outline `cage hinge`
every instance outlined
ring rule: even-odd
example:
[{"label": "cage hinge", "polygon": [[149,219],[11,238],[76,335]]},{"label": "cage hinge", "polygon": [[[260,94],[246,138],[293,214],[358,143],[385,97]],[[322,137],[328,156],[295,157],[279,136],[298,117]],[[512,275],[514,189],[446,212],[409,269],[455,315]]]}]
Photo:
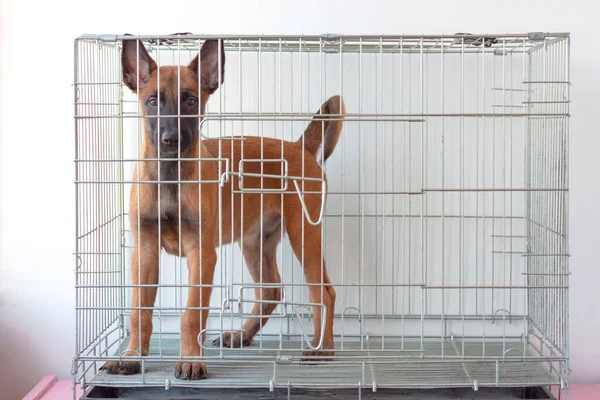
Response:
[{"label": "cage hinge", "polygon": [[278,355],[275,362],[279,365],[287,365],[292,364],[292,356],[288,355]]},{"label": "cage hinge", "polygon": [[339,42],[340,38],[340,35],[335,33],[326,33],[322,35],[322,39],[327,42]]},{"label": "cage hinge", "polygon": [[77,359],[75,358],[73,358],[71,370],[71,375],[76,376],[76,375],[78,371],[77,363]]},{"label": "cage hinge", "polygon": [[325,45],[329,44],[330,45],[335,45],[337,46],[328,46],[323,47],[323,52],[329,54],[336,54],[340,52],[340,48],[337,45],[338,44],[340,43],[341,38],[339,34],[331,33],[327,33],[323,34],[322,38],[325,43]]},{"label": "cage hinge", "polygon": [[528,35],[529,40],[534,41],[542,41],[546,38],[547,34],[543,32],[529,32]]}]

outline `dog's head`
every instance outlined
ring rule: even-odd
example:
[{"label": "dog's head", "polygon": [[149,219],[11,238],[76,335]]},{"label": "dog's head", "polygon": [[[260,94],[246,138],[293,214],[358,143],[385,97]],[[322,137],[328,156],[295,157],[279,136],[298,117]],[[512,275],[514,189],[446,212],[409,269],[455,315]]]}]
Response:
[{"label": "dog's head", "polygon": [[197,56],[186,66],[163,66],[159,68],[140,40],[123,40],[122,57],[122,65],[123,81],[126,86],[138,95],[142,116],[166,116],[158,118],[144,118],[145,131],[161,157],[172,157],[183,156],[197,138],[198,134],[200,116],[204,115],[207,100],[223,82],[225,58],[223,42],[218,40],[206,40]]}]

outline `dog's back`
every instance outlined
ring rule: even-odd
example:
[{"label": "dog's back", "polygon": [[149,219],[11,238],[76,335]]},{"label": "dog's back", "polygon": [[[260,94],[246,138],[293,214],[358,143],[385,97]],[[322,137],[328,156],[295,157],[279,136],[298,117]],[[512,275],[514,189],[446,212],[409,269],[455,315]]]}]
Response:
[{"label": "dog's back", "polygon": [[[262,189],[263,193],[244,193],[242,201],[238,177],[232,177],[222,190],[222,243],[239,241],[244,230],[244,240],[260,230],[256,228],[259,221],[263,221],[263,233],[271,231],[279,225],[273,223],[274,215],[304,212],[291,177],[288,181],[286,194],[282,196],[280,192],[275,194],[267,192],[281,189],[285,182],[280,178],[264,177],[264,175],[280,176],[284,174],[283,163],[276,160],[286,160],[288,167],[287,176],[326,179],[325,173],[320,166],[333,152],[338,141],[342,126],[342,116],[345,110],[343,102],[339,96],[334,96],[325,102],[307,127],[302,137],[295,142],[252,136],[244,136],[243,140],[226,141],[215,139],[201,141],[214,157],[229,158],[232,171],[238,174],[240,160],[274,160],[265,162],[244,162],[243,171],[243,188],[253,190]],[[317,220],[323,190],[322,183],[316,180],[297,180],[298,185],[301,189],[306,205],[316,203],[317,207],[308,207],[312,220]],[[263,177],[254,176],[248,174],[263,175]],[[234,192],[232,206],[232,188]],[[232,218],[234,222],[232,236]]]}]

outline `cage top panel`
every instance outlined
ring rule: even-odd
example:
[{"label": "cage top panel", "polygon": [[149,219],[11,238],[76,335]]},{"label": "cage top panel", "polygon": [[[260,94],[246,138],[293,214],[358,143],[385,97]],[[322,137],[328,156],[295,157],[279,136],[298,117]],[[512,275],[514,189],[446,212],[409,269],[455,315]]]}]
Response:
[{"label": "cage top panel", "polygon": [[118,46],[125,39],[139,39],[151,48],[158,46],[162,50],[198,50],[205,39],[223,39],[226,51],[275,52],[372,53],[458,53],[489,52],[500,54],[519,52],[528,52],[551,42],[566,40],[570,33],[555,33],[533,32],[520,34],[480,34],[458,33],[451,35],[343,35],[335,34],[313,35],[205,35],[185,34],[163,35],[141,35],[133,36],[125,35],[97,34],[81,35],[76,41],[101,42]]}]

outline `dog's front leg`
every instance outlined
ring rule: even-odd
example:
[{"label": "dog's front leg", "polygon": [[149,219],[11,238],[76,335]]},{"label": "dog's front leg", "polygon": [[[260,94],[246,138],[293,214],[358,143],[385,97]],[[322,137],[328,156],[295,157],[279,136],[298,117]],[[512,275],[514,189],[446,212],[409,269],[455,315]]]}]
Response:
[{"label": "dog's front leg", "polygon": [[[136,285],[154,285],[158,284],[159,266],[159,255],[158,232],[157,227],[145,226],[133,229],[134,243],[134,250],[132,256],[131,268],[133,288],[132,307],[130,322],[130,338],[127,348],[122,355],[126,357],[132,357],[147,356],[149,351],[150,339],[152,331],[152,313],[158,287],[136,287]],[[140,360],[130,361],[123,360],[107,362],[104,367],[109,374],[121,374],[125,375],[139,373],[141,369],[141,364]]]},{"label": "dog's front leg", "polygon": [[[207,240],[203,241],[208,243],[202,245],[201,252],[196,239],[195,243],[189,243],[184,250],[187,257],[189,283],[190,287],[188,295],[187,308],[183,315],[181,329],[181,353],[183,357],[190,357],[199,358],[203,356],[203,351],[198,341],[198,337],[201,331],[206,328],[212,289],[211,285],[213,280],[217,256],[212,243]],[[197,360],[179,361],[175,368],[175,377],[181,379],[195,380],[208,378],[206,364]],[[200,340],[204,344],[205,336],[204,332]]]}]

